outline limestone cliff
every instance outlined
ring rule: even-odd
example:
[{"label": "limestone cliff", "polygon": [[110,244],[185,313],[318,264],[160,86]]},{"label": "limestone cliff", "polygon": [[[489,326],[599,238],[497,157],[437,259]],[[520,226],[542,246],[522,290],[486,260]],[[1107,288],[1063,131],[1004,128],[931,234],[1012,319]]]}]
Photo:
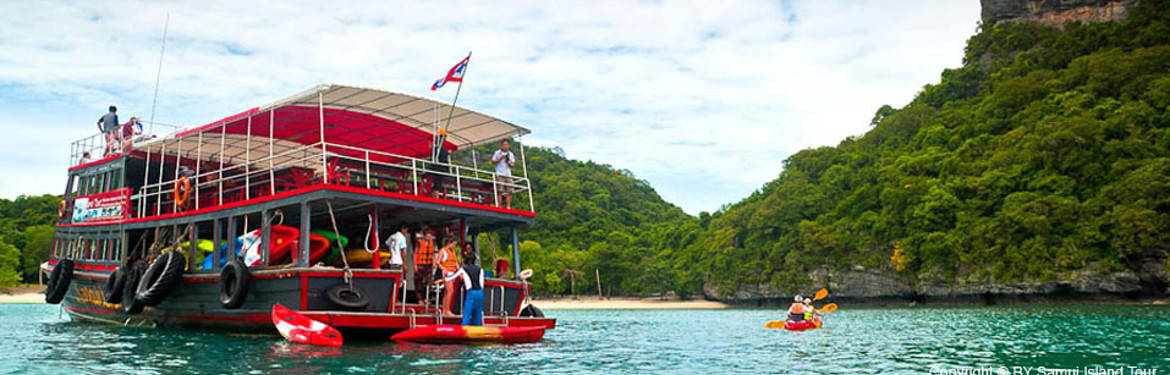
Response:
[{"label": "limestone cliff", "polygon": [[1095,22],[1100,21],[1119,21],[1125,18],[1129,10],[1136,4],[1137,0],[980,0],[982,8],[981,17],[984,24],[989,25],[999,22],[1034,22],[1059,27],[1069,21]]}]

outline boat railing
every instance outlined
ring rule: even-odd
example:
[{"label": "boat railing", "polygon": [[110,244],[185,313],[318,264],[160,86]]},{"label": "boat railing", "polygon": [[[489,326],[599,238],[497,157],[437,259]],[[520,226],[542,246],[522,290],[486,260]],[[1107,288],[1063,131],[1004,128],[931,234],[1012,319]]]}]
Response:
[{"label": "boat railing", "polygon": [[[68,166],[78,165],[86,153],[90,154],[90,160],[98,160],[109,155],[120,154],[124,151],[120,142],[107,142],[105,133],[99,132],[83,137],[72,142],[70,148],[69,159]],[[150,124],[150,131],[136,131],[133,137],[133,144],[140,144],[158,138],[153,132],[156,126],[166,136],[172,135],[182,130],[181,126],[156,122],[152,123],[148,121],[141,121],[141,122]],[[109,152],[107,152],[107,145],[109,145]]]},{"label": "boat railing", "polygon": [[[191,186],[188,200],[181,208],[174,199],[177,180],[184,178],[172,167],[173,174],[145,181],[130,198],[135,217],[146,217],[201,209],[266,196],[319,184],[348,186],[418,196],[437,197],[457,201],[500,207],[499,197],[501,192],[510,191],[514,194],[526,194],[531,208],[531,187],[529,178],[515,175],[503,180],[494,172],[456,164],[444,163],[402,155],[338,144],[318,142],[240,162],[219,155],[213,156],[165,153],[146,156],[169,165],[182,164],[193,167],[191,174],[186,177]],[[443,190],[439,192],[431,190],[436,184]]]}]

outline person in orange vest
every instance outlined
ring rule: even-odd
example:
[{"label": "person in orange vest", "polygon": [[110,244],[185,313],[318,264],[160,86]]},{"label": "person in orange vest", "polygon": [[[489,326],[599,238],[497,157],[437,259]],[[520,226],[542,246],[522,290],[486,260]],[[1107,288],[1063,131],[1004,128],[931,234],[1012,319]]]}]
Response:
[{"label": "person in orange vest", "polygon": [[[442,277],[447,278],[456,273],[460,267],[454,250],[456,243],[455,237],[446,236],[443,242],[443,246],[435,256],[435,260],[438,266],[443,272]],[[454,281],[444,281],[444,294],[442,304],[442,313],[445,315],[454,315],[452,309],[454,301],[456,289]]]},{"label": "person in orange vest", "polygon": [[801,322],[805,320],[805,305],[801,296],[796,295],[793,302],[788,310],[788,315],[787,320],[793,323],[797,323]]},{"label": "person in orange vest", "polygon": [[425,295],[427,286],[431,284],[435,262],[435,257],[434,234],[428,226],[423,226],[418,237],[418,244],[414,252],[414,259],[413,270],[415,281],[415,295],[419,303],[427,303]]}]

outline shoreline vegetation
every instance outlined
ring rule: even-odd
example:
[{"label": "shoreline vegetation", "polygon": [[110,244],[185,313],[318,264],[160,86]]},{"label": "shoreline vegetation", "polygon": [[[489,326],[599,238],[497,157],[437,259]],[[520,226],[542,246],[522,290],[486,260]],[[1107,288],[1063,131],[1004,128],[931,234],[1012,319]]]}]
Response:
[{"label": "shoreline vegetation", "polygon": [[623,297],[601,298],[594,296],[581,296],[577,297],[567,297],[533,298],[532,303],[543,310],[656,310],[679,309],[722,309],[734,307],[720,302],[697,299],[693,300],[681,300],[677,298],[669,298],[665,299],[657,297],[640,298],[636,297]]}]

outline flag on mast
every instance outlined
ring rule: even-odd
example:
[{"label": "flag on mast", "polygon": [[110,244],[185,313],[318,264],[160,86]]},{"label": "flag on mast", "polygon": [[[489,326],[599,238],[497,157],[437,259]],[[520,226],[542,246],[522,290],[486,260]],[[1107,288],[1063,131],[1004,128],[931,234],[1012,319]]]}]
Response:
[{"label": "flag on mast", "polygon": [[444,86],[448,82],[461,82],[463,78],[470,56],[470,55],[466,57],[459,63],[450,69],[446,76],[438,80],[432,85],[431,90],[434,91]]}]

